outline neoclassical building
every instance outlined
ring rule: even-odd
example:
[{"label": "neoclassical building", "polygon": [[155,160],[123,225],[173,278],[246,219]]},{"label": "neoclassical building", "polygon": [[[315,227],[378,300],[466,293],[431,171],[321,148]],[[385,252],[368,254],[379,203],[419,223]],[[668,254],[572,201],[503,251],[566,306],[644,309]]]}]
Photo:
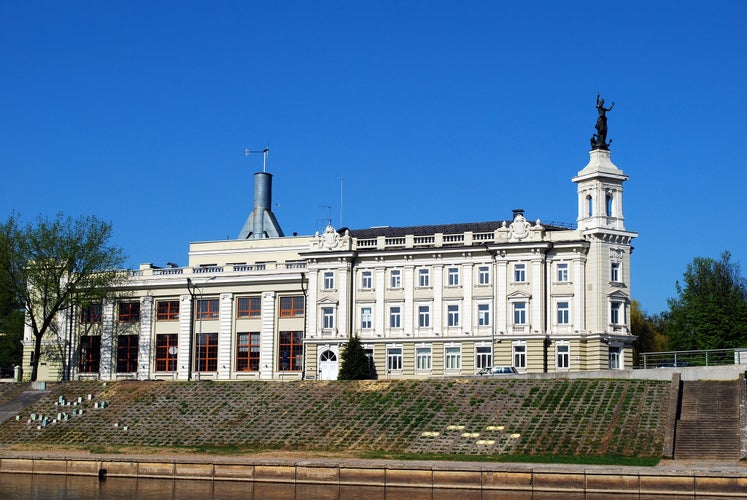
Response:
[{"label": "neoclassical building", "polygon": [[[574,228],[525,219],[524,210],[515,210],[505,220],[441,225],[355,229],[329,227],[314,236],[285,236],[271,210],[271,175],[263,171],[254,175],[254,207],[236,240],[190,243],[187,267],[142,265],[103,303],[61,312],[55,332],[46,342],[39,370],[39,380],[98,378],[104,380],[128,379],[213,380],[337,379],[342,347],[352,335],[358,335],[369,355],[370,365],[378,378],[472,375],[484,366],[513,366],[520,372],[550,372],[630,368],[632,337],[629,326],[631,240],[638,235],[625,229],[623,213],[623,183],[629,178],[612,163],[608,148],[592,149],[588,164],[576,174],[578,217]],[[30,330],[25,335],[25,365],[29,364],[32,346]]]}]

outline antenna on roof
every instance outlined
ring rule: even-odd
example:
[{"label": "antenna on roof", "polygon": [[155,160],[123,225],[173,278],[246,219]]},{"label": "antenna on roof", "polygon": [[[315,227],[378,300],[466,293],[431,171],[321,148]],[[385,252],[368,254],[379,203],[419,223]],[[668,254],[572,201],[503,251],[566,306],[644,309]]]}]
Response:
[{"label": "antenna on roof", "polygon": [[262,150],[255,150],[245,149],[245,156],[256,153],[263,153],[264,158],[263,159],[263,172],[266,172],[266,162],[269,151],[269,146],[267,146]]}]

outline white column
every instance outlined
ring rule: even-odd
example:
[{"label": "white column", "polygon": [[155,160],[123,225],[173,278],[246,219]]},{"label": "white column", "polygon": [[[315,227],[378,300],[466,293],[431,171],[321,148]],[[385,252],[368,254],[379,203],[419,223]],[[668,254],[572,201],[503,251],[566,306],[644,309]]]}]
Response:
[{"label": "white column", "polygon": [[153,315],[153,305],[154,301],[152,296],[145,296],[140,298],[140,329],[138,343],[138,369],[137,376],[139,380],[149,380],[153,361],[151,358],[153,352],[154,354],[153,345],[154,339],[152,335]]},{"label": "white column", "polygon": [[193,317],[191,295],[180,295],[180,304],[179,315],[180,327],[178,337],[177,370],[177,380],[188,380],[192,361],[190,357],[190,346],[194,340],[191,336]]},{"label": "white column", "polygon": [[[272,379],[276,366],[274,352],[275,354],[275,310],[276,294],[272,291],[265,291],[262,295],[261,309],[262,311],[262,330],[260,336],[260,379]],[[307,311],[311,310],[307,303]]]},{"label": "white column", "polygon": [[405,334],[410,333],[414,336],[414,333],[417,329],[415,325],[415,318],[417,317],[414,313],[414,265],[404,265],[404,272],[403,281],[405,298],[403,314],[403,325]]},{"label": "white column", "polygon": [[221,380],[229,380],[233,364],[232,365],[233,323],[233,293],[223,293],[220,296],[219,311],[218,354],[217,379]]},{"label": "white column", "polygon": [[100,349],[100,355],[99,376],[101,380],[113,380],[113,373],[116,368],[113,368],[113,351],[116,345],[114,337],[114,303],[109,300],[105,300],[102,306],[102,327]]},{"label": "white column", "polygon": [[443,269],[443,264],[434,264],[433,269],[433,320],[432,324],[434,333],[440,333],[442,336],[446,330],[444,327],[443,318],[443,290],[444,286]]},{"label": "white column", "polygon": [[545,279],[543,266],[544,260],[544,255],[534,257],[531,261],[532,270],[531,287],[532,291],[531,306],[531,333],[537,332],[544,333],[544,327],[543,308],[546,298],[543,293],[543,286]]},{"label": "white column", "polygon": [[349,308],[352,304],[348,305],[349,298],[348,295],[348,280],[352,279],[349,275],[351,266],[350,263],[345,263],[345,267],[338,269],[338,285],[337,289],[338,299],[338,309],[336,312],[337,332],[343,335],[347,338],[352,334],[353,329],[348,326]]},{"label": "white column", "polygon": [[585,284],[584,261],[582,256],[578,255],[573,259],[572,276],[574,286],[573,309],[573,326],[575,330],[586,330],[585,303]]},{"label": "white column", "polygon": [[376,297],[375,316],[375,333],[385,336],[385,332],[387,332],[389,328],[385,301],[386,273],[385,267],[376,267],[374,274],[374,285]]},{"label": "white column", "polygon": [[495,285],[495,325],[496,333],[501,332],[508,332],[508,326],[507,321],[508,317],[507,288],[507,282],[508,262],[505,260],[500,260],[496,262]]},{"label": "white column", "polygon": [[309,271],[309,277],[307,297],[306,296],[307,303],[305,304],[306,310],[306,316],[304,320],[307,326],[306,337],[312,336],[317,337],[321,337],[321,332],[317,325],[317,305],[319,293],[318,286],[318,270],[314,269]]}]

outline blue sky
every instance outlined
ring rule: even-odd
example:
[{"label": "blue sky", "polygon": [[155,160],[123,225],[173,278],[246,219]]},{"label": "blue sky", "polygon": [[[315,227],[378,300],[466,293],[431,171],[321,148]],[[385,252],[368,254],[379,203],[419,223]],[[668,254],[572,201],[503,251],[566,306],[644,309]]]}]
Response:
[{"label": "blue sky", "polygon": [[[245,157],[244,149],[271,146],[267,170],[274,175],[273,209],[285,233],[314,234],[332,216],[333,224],[361,228],[377,225],[412,225],[508,219],[513,208],[525,208],[527,218],[576,223],[576,188],[570,179],[588,162],[589,138],[594,132],[596,92],[617,106],[608,114],[613,162],[630,176],[624,195],[625,227],[640,234],[634,242],[632,294],[648,313],[664,311],[687,264],[696,256],[718,257],[725,248],[747,269],[744,184],[747,167],[747,63],[747,2],[724,1],[528,2],[467,1],[71,2],[0,0],[0,158],[5,176],[0,188],[0,217],[15,211],[29,221],[39,214],[94,214],[113,223],[116,243],[128,253],[128,266],[171,261],[186,266],[188,242],[236,238],[252,206],[252,174],[262,168],[262,155]],[[344,185],[342,215],[340,208],[341,177]]]}]

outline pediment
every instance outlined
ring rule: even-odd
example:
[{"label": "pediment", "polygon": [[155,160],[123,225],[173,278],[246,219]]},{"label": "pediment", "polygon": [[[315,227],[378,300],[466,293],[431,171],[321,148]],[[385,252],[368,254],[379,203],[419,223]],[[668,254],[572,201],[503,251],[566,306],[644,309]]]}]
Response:
[{"label": "pediment", "polygon": [[328,297],[325,297],[317,301],[318,306],[319,305],[336,305],[340,302],[332,298]]},{"label": "pediment", "polygon": [[520,290],[517,290],[507,295],[508,300],[509,299],[527,299],[531,298],[531,294],[528,293]]}]

